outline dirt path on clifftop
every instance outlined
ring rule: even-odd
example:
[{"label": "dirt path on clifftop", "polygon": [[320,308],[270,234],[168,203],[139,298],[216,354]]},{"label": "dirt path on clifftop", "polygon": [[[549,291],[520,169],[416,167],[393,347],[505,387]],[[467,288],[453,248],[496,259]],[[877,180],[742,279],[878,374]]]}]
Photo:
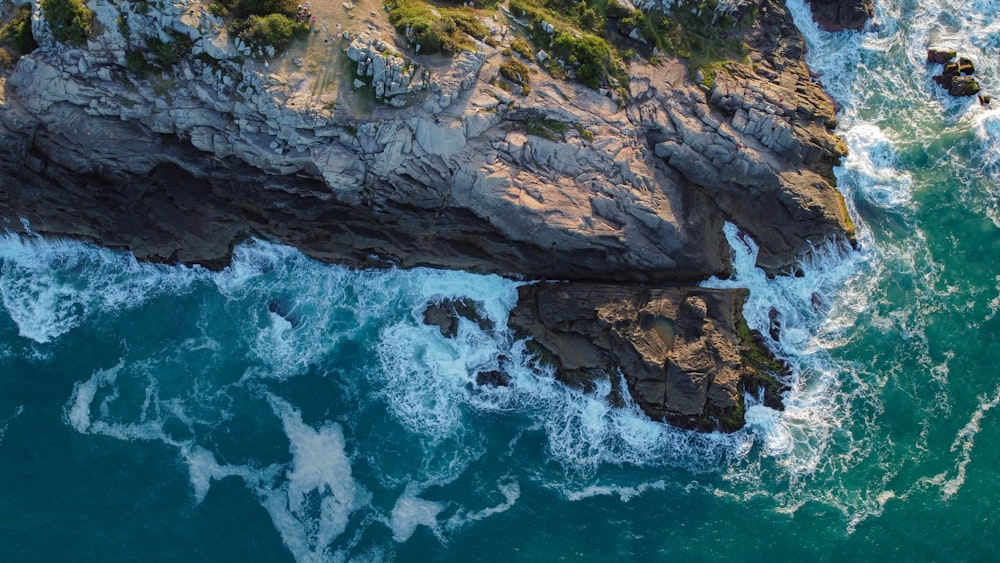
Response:
[{"label": "dirt path on clifftop", "polygon": [[294,40],[287,50],[265,63],[261,62],[263,72],[275,74],[286,83],[288,87],[286,105],[293,109],[322,108],[339,113],[346,112],[350,117],[359,118],[372,112],[371,101],[353,90],[353,76],[349,71],[349,62],[344,52],[351,41],[343,38],[344,31],[353,34],[363,30],[376,30],[391,39],[395,33],[380,0],[311,0],[310,10],[315,19],[308,38]]}]

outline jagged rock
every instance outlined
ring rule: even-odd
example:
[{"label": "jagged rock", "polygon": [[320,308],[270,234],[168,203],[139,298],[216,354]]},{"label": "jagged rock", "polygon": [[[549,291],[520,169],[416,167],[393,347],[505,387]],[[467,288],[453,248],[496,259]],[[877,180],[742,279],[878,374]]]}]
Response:
[{"label": "jagged rock", "polygon": [[442,335],[449,338],[454,338],[458,334],[459,319],[463,318],[475,323],[484,331],[493,330],[493,323],[479,312],[481,305],[468,299],[457,299],[448,299],[429,304],[424,311],[423,316],[425,324],[438,326]]},{"label": "jagged rock", "polygon": [[480,52],[464,51],[454,56],[450,67],[446,72],[437,74],[431,77],[428,87],[436,96],[429,96],[425,102],[424,107],[427,111],[433,114],[441,113],[471,89],[478,79],[481,70],[485,61],[485,55]]},{"label": "jagged rock", "polygon": [[[959,57],[957,61],[944,63],[941,75],[933,76],[933,80],[948,91],[950,95],[962,97],[976,95],[980,90],[979,84],[971,75],[975,73],[974,63],[966,57]],[[928,59],[932,58],[929,50]],[[945,55],[940,55],[939,59]]]},{"label": "jagged rock", "polygon": [[957,68],[958,72],[962,75],[971,75],[975,73],[975,68],[973,62],[969,59],[964,57],[960,57],[957,62]]},{"label": "jagged rock", "polygon": [[956,57],[958,52],[953,49],[939,48],[928,49],[927,58],[927,63],[939,64],[943,64],[947,63]]},{"label": "jagged rock", "polygon": [[503,387],[509,386],[511,379],[510,375],[502,371],[496,370],[485,371],[477,372],[476,377],[476,384],[480,386]]},{"label": "jagged rock", "polygon": [[424,83],[414,79],[421,73],[418,65],[408,60],[395,50],[377,34],[363,32],[356,36],[346,50],[347,57],[358,64],[357,76],[369,77],[377,99],[382,99],[388,104],[392,105],[388,99],[401,94],[407,94],[424,88]]},{"label": "jagged rock", "polygon": [[652,418],[688,428],[734,430],[742,426],[743,390],[748,385],[756,389],[767,376],[746,368],[741,359],[741,348],[750,344],[741,342],[735,328],[737,317],[745,295],[744,290],[718,290],[689,287],[650,288],[581,283],[553,283],[521,286],[518,304],[508,322],[520,335],[530,337],[543,351],[543,356],[557,368],[557,376],[587,391],[595,387],[586,383],[588,379],[624,377],[631,396],[644,412]]},{"label": "jagged rock", "polygon": [[958,76],[953,78],[949,87],[948,88],[948,92],[951,96],[964,97],[976,95],[980,91],[980,87],[975,78],[966,76]]},{"label": "jagged rock", "polygon": [[847,30],[861,31],[874,15],[874,0],[808,0],[812,10],[813,18],[823,30],[833,32]]}]

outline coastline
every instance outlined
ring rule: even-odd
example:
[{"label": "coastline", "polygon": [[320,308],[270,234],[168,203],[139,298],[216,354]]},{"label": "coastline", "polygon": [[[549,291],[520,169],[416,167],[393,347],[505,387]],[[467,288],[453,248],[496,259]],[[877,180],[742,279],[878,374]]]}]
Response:
[{"label": "coastline", "polygon": [[[412,94],[407,108],[377,106],[369,115],[343,113],[350,103],[298,107],[288,79],[267,74],[259,63],[239,64],[227,58],[182,60],[166,79],[125,80],[118,31],[110,27],[85,49],[69,48],[41,35],[41,49],[23,59],[7,80],[0,115],[4,156],[0,157],[0,213],[8,230],[23,231],[23,218],[37,234],[81,238],[132,251],[141,260],[225,265],[235,244],[249,237],[270,238],[296,247],[316,259],[359,266],[431,266],[535,279],[565,279],[579,291],[592,292],[598,283],[615,284],[618,304],[633,303],[653,287],[668,286],[686,298],[701,291],[694,284],[711,276],[727,276],[730,266],[721,224],[731,220],[761,245],[759,265],[772,275],[793,273],[796,259],[813,245],[835,240],[850,245],[852,232],[831,171],[847,150],[831,130],[837,125],[832,104],[803,63],[804,44],[782,4],[765,0],[756,26],[746,32],[751,64],[733,64],[709,86],[694,83],[682,61],[630,65],[629,97],[621,108],[609,95],[569,82],[542,80],[528,96],[514,96],[489,84],[499,65],[494,47],[451,60],[420,58],[438,88]],[[741,409],[742,388],[756,376],[740,368],[735,379],[716,377],[733,365],[717,361],[694,387],[694,400],[665,400],[646,414],[703,429],[737,429],[743,421],[720,426],[716,419]],[[739,358],[741,344],[733,318],[708,307],[700,321],[722,325],[722,344],[695,339],[694,346]],[[666,379],[678,360],[667,351],[647,360],[645,367]],[[643,325],[634,315],[615,330],[628,335]],[[607,336],[603,320],[583,331]],[[630,335],[621,344],[636,350],[637,336]],[[576,311],[596,320],[593,305]],[[677,321],[663,310],[653,320]]]}]

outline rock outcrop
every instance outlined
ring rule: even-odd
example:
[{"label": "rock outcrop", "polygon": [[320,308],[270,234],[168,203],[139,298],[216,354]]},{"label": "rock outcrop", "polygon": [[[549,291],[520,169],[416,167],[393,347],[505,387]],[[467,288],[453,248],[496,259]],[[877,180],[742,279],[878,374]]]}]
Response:
[{"label": "rock outcrop", "polygon": [[933,77],[934,81],[948,91],[949,95],[959,97],[966,97],[976,95],[981,91],[977,80],[972,76],[975,72],[974,62],[965,57],[959,57],[956,62],[951,60],[957,56],[956,50],[933,48],[928,50],[927,63],[932,64],[943,64],[942,73]]},{"label": "rock outcrop", "polygon": [[[653,416],[689,426],[735,428],[742,422],[738,342],[731,338],[736,295],[687,287],[685,296],[641,301],[613,284],[691,284],[730,272],[730,254],[720,229],[726,220],[737,224],[760,245],[759,264],[772,274],[786,273],[812,245],[851,239],[850,224],[831,172],[846,148],[831,132],[836,123],[832,105],[802,61],[805,46],[781,1],[765,0],[745,40],[753,47],[750,64],[729,63],[709,86],[693,83],[681,61],[629,65],[628,99],[617,101],[580,85],[547,79],[533,81],[531,95],[515,97],[496,84],[501,49],[482,45],[449,61],[437,56],[410,55],[428,89],[418,90],[406,64],[376,42],[378,29],[369,30],[354,52],[366,78],[380,75],[383,99],[402,100],[400,109],[379,104],[359,112],[352,76],[346,76],[335,103],[315,103],[300,72],[273,73],[263,64],[233,57],[220,30],[180,1],[162,13],[134,14],[130,4],[91,0],[102,31],[82,49],[69,47],[37,33],[42,48],[22,59],[6,82],[0,113],[0,226],[17,232],[25,219],[34,232],[82,238],[133,251],[139,259],[219,266],[227,261],[234,244],[251,236],[284,241],[319,259],[358,265],[433,266],[605,286],[620,319],[645,311],[686,328],[671,347],[650,339],[647,328],[614,330],[642,359],[600,364],[620,366],[638,403]],[[198,54],[143,79],[132,74],[126,64],[126,49],[151,33],[170,41],[164,29],[189,35]],[[592,299],[574,313],[603,327],[611,313],[591,314],[597,305]],[[656,397],[659,387],[675,389],[670,400]],[[626,348],[606,346],[612,356]]]},{"label": "rock outcrop", "polygon": [[596,378],[609,377],[614,381],[623,377],[633,400],[651,418],[690,428],[731,430],[742,426],[742,405],[740,399],[744,390],[775,384],[773,377],[745,365],[741,351],[752,342],[742,342],[737,330],[740,311],[745,295],[732,291],[683,287],[641,287],[617,285],[552,283],[521,286],[518,305],[511,314],[510,326],[534,339],[543,350],[541,355],[558,368],[557,376],[568,384],[586,387]]},{"label": "rock outcrop", "polygon": [[351,42],[346,51],[346,57],[357,64],[356,74],[360,77],[353,82],[355,87],[368,86],[372,88],[375,98],[395,107],[403,107],[406,101],[398,96],[427,88],[427,73],[407,59],[379,36],[368,33],[359,33]]},{"label": "rock outcrop", "polygon": [[814,19],[821,29],[832,32],[847,30],[862,31],[875,13],[873,0],[807,0],[811,6]]}]

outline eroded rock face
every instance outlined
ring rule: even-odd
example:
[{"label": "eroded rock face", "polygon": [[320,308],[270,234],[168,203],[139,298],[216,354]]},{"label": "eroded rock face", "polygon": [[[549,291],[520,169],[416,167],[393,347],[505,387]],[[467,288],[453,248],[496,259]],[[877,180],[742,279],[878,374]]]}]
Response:
[{"label": "eroded rock face", "polygon": [[[747,31],[751,64],[732,63],[710,86],[694,84],[682,62],[630,65],[629,99],[622,106],[598,90],[546,78],[534,81],[530,96],[515,97],[490,83],[503,57],[495,47],[459,54],[447,68],[434,68],[435,60],[412,57],[429,73],[426,91],[400,90],[390,98],[406,99],[405,108],[376,107],[369,116],[298,99],[292,79],[229,56],[224,38],[200,20],[189,31],[199,54],[146,81],[127,74],[124,47],[157,32],[156,17],[130,17],[124,29],[114,21],[120,7],[105,0],[91,0],[104,26],[86,49],[69,48],[40,35],[41,49],[22,60],[7,81],[0,109],[0,227],[18,231],[23,217],[37,233],[78,237],[133,251],[141,259],[222,266],[238,241],[257,236],[287,243],[318,259],[358,265],[432,266],[606,285],[617,305],[563,302],[567,314],[595,322],[636,324],[629,314],[655,319],[650,328],[615,329],[621,344],[581,347],[577,361],[566,346],[560,356],[564,365],[596,366],[585,350],[604,350],[618,362],[638,403],[653,416],[699,428],[738,411],[738,350],[731,342],[734,296],[690,288],[692,299],[665,297],[643,301],[613,283],[689,284],[729,273],[729,252],[720,227],[733,220],[760,244],[759,264],[771,273],[787,272],[810,246],[852,236],[831,169],[847,149],[831,131],[836,122],[832,105],[803,63],[804,44],[781,1],[764,0],[756,27]],[[378,50],[390,92],[403,81],[387,49]],[[682,323],[669,350],[655,339],[663,318]],[[191,26],[172,15],[170,28],[179,33]],[[183,0],[169,9],[188,15]],[[569,340],[586,338],[569,330]]]},{"label": "eroded rock face", "polygon": [[686,287],[645,287],[561,282],[521,286],[518,305],[511,314],[510,323],[515,330],[534,339],[557,369],[557,377],[572,384],[595,378],[617,379],[619,373],[625,378],[632,399],[652,418],[688,428],[731,431],[742,426],[742,391],[746,388],[757,388],[769,375],[743,367],[742,348],[750,344],[741,341],[735,327],[746,292]]}]

